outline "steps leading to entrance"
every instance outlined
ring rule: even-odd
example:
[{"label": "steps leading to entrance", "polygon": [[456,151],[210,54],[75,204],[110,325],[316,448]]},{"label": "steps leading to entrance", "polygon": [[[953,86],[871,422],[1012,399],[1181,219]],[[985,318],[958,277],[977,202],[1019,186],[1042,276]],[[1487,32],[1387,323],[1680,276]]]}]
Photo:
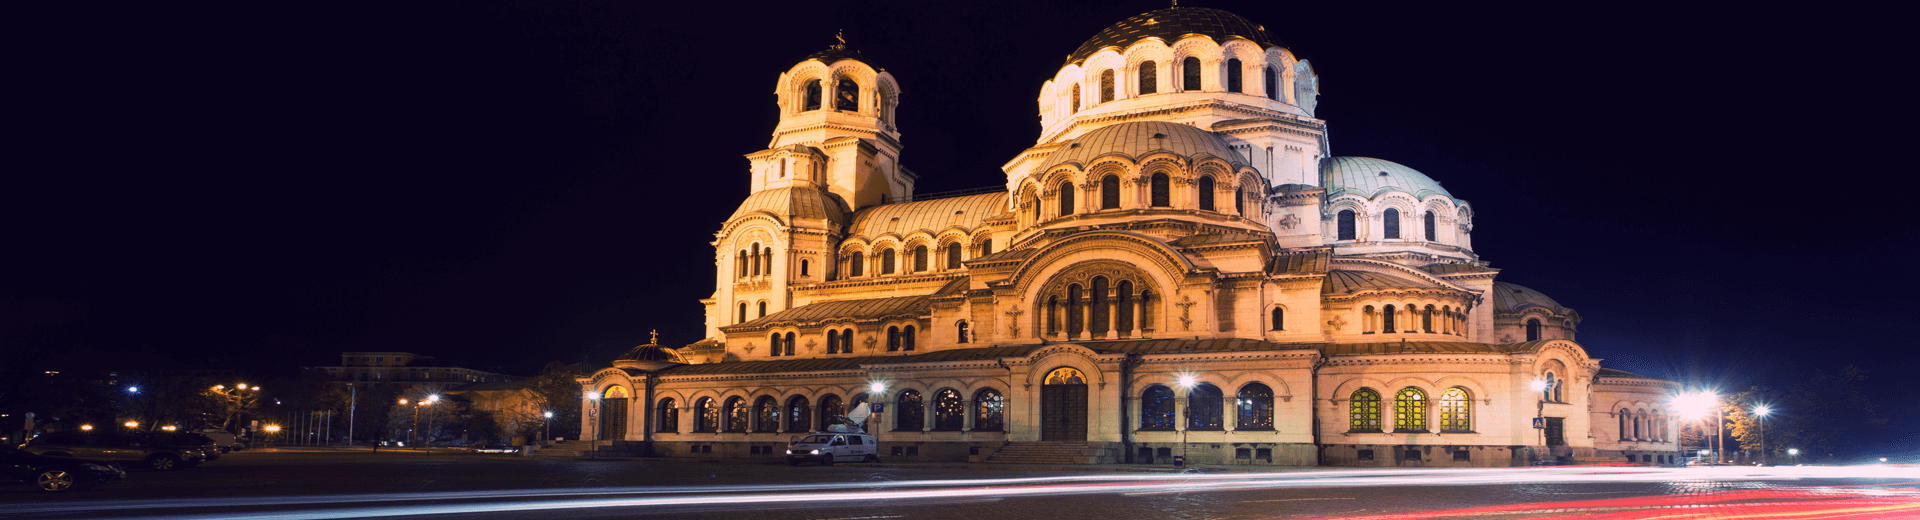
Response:
[{"label": "steps leading to entrance", "polygon": [[1037,442],[1010,442],[1003,445],[985,458],[985,462],[1007,464],[1094,464],[1103,454],[1105,448],[1098,448],[1086,441],[1039,441]]}]

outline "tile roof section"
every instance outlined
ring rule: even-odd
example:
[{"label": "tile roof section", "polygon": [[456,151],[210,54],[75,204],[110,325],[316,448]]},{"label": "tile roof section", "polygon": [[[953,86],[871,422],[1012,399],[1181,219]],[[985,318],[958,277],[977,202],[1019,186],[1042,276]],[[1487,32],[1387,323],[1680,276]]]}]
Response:
[{"label": "tile roof section", "polygon": [[905,236],[916,231],[935,233],[957,226],[970,232],[979,229],[988,217],[1005,212],[1007,197],[1005,192],[991,193],[875,206],[863,209],[853,217],[850,231],[852,236],[870,240],[888,233]]},{"label": "tile roof section", "polygon": [[1323,185],[1327,187],[1329,199],[1344,193],[1353,193],[1369,199],[1386,192],[1397,191],[1411,194],[1417,199],[1423,200],[1433,195],[1452,197],[1441,185],[1424,174],[1405,166],[1385,160],[1362,157],[1332,157],[1322,165]]},{"label": "tile roof section", "polygon": [[1281,45],[1267,34],[1264,27],[1232,13],[1215,9],[1196,7],[1172,7],[1157,10],[1127,18],[1106,28],[1084,43],[1068,57],[1067,63],[1077,63],[1105,48],[1114,47],[1122,51],[1134,43],[1147,38],[1158,38],[1170,46],[1187,34],[1205,35],[1217,43],[1223,44],[1230,39],[1246,39],[1259,45],[1262,50]]},{"label": "tile roof section", "polygon": [[1181,247],[1198,247],[1219,244],[1244,242],[1265,241],[1263,236],[1247,233],[1218,233],[1214,234],[1206,234],[1183,237],[1172,242],[1172,244]]},{"label": "tile roof section", "polygon": [[1071,162],[1085,166],[1101,156],[1118,154],[1135,161],[1149,154],[1162,151],[1197,160],[1215,156],[1237,166],[1245,166],[1248,162],[1222,138],[1216,134],[1187,125],[1157,121],[1139,121],[1114,124],[1095,129],[1066,143],[1042,162],[1047,166],[1035,171],[1043,173],[1057,166]]},{"label": "tile roof section", "polygon": [[836,226],[845,224],[845,206],[837,198],[818,189],[810,187],[788,187],[765,190],[751,194],[738,208],[728,220],[733,221],[757,211],[766,211],[785,218],[827,219]]},{"label": "tile roof section", "polygon": [[1403,289],[1410,288],[1427,289],[1440,287],[1432,283],[1422,280],[1412,280],[1374,272],[1343,270],[1330,270],[1322,289],[1322,294],[1344,295],[1366,290]]},{"label": "tile roof section", "polygon": [[913,317],[925,315],[930,307],[928,296],[899,297],[818,302],[784,310],[746,322],[720,328],[727,332],[754,330],[780,324],[805,325],[834,319],[873,320],[896,316]]},{"label": "tile roof section", "polygon": [[1268,268],[1268,274],[1302,275],[1327,273],[1331,257],[1331,251],[1325,248],[1284,252],[1274,256]]},{"label": "tile roof section", "polygon": [[1431,274],[1440,275],[1468,273],[1484,273],[1497,272],[1500,270],[1489,267],[1463,262],[1454,262],[1456,263],[1434,264],[1421,267],[1421,269]]}]

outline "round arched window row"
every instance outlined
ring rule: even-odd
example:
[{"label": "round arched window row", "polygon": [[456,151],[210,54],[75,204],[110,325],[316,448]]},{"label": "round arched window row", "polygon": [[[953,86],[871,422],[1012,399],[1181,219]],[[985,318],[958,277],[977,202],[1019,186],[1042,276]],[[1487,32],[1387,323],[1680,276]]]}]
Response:
[{"label": "round arched window row", "polygon": [[1079,283],[1067,284],[1040,298],[1035,319],[1034,337],[1066,338],[1070,339],[1119,337],[1124,338],[1139,337],[1154,330],[1151,325],[1152,305],[1157,303],[1153,294],[1132,280],[1124,279],[1114,283],[1105,276],[1094,276],[1085,288]]}]

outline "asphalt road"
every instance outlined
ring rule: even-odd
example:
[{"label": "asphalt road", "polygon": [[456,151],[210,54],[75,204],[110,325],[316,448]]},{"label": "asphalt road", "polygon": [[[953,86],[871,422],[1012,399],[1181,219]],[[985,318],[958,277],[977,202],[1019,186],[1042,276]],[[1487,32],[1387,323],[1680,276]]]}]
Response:
[{"label": "asphalt road", "polygon": [[0,516],[15,518],[239,518],[313,519],[406,516],[412,518],[756,518],[831,520],[930,519],[1076,519],[1159,518],[1175,519],[1348,518],[1544,518],[1567,517],[1647,518],[1920,518],[1920,467],[1801,468],[1690,468],[1584,467],[1453,470],[1347,470],[1323,468],[1270,472],[1202,470],[1184,473],[1091,471],[999,471],[946,467],[922,468],[789,466],[779,462],[664,460],[636,461],[549,460],[463,454],[316,451],[238,452],[201,467],[171,472],[135,471],[119,483],[62,495],[39,494],[22,485],[0,488]]}]

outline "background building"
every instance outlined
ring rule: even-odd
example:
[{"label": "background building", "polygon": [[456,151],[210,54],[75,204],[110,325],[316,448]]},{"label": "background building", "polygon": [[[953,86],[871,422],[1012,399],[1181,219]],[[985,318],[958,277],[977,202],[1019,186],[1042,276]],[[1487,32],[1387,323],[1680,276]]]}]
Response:
[{"label": "background building", "polygon": [[437,392],[464,385],[478,383],[520,381],[522,377],[440,362],[433,357],[404,352],[343,352],[340,366],[314,367],[302,367],[303,372],[324,374],[325,379],[340,385],[359,384],[366,388],[390,388],[400,391],[419,389],[428,392]]}]

